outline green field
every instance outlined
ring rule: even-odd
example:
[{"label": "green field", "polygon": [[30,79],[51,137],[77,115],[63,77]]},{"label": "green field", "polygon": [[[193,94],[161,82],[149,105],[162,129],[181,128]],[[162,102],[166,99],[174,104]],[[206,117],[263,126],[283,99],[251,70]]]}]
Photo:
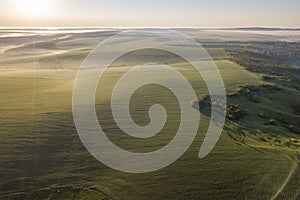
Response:
[{"label": "green field", "polygon": [[[239,87],[247,85],[258,87],[265,84],[276,85],[284,90],[272,94],[272,98],[268,97],[268,93],[264,89],[259,103],[248,101],[245,96],[229,97],[229,103],[236,104],[248,110],[248,115],[240,120],[227,120],[220,139],[211,153],[205,159],[199,159],[198,154],[211,117],[206,113],[201,113],[200,127],[197,136],[190,148],[179,160],[167,167],[158,171],[142,174],[129,174],[116,171],[100,163],[89,154],[78,137],[72,117],[72,91],[75,78],[80,61],[89,50],[78,50],[38,59],[14,60],[10,58],[0,62],[0,138],[0,199],[273,199],[299,199],[299,185],[300,177],[298,156],[300,138],[298,134],[290,130],[281,122],[271,125],[264,122],[283,115],[296,129],[299,125],[299,115],[293,114],[293,106],[298,106],[299,91],[291,86],[299,83],[284,77],[267,80],[260,74],[247,71],[244,67],[229,60],[229,55],[221,48],[211,48],[207,51],[212,55],[223,77],[227,94],[235,93]],[[132,98],[131,113],[135,122],[141,125],[149,123],[148,109],[155,103],[165,104],[168,115],[167,126],[155,137],[144,140],[132,138],[122,132],[115,124],[110,109],[110,99],[111,91],[115,83],[131,66],[109,67],[100,83],[96,97],[98,118],[105,131],[109,130],[108,137],[116,144],[125,149],[136,152],[147,152],[155,150],[165,145],[174,137],[180,118],[180,112],[176,98],[169,90],[157,85],[148,85],[139,89]],[[196,92],[199,100],[208,95],[206,85],[193,68],[185,63],[179,63],[170,57],[171,66],[180,72],[189,80]],[[269,115],[265,118],[260,118],[257,114],[261,111]],[[66,48],[73,41],[60,44]],[[50,67],[59,63],[63,68]],[[144,61],[137,58],[138,62]]]}]

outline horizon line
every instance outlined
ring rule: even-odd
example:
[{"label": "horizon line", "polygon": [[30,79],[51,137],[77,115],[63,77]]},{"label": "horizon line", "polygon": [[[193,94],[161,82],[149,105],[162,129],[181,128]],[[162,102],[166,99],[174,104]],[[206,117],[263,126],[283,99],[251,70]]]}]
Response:
[{"label": "horizon line", "polygon": [[0,29],[65,29],[84,29],[82,28],[91,29],[133,29],[131,28],[137,29],[148,28],[175,29],[261,29],[292,29],[290,30],[296,29],[300,29],[300,27],[293,27],[273,26],[237,26],[217,27],[206,27],[190,26],[192,27],[186,26],[177,26],[179,27],[173,26],[133,26],[129,27],[123,26],[112,27],[106,26],[0,26]]}]

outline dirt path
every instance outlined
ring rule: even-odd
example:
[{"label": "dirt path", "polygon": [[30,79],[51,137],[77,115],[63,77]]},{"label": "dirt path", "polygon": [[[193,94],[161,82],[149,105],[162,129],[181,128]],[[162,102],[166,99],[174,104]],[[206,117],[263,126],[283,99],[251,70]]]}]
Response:
[{"label": "dirt path", "polygon": [[298,165],[295,161],[294,163],[291,170],[286,179],[281,186],[273,196],[272,196],[271,200],[275,200],[283,190],[286,186],[292,177],[296,170],[298,166]]}]

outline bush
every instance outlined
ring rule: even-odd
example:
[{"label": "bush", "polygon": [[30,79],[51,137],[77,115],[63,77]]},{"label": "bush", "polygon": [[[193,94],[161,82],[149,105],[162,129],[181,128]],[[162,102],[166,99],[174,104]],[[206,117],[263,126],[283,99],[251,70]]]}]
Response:
[{"label": "bush", "polygon": [[267,123],[265,124],[268,125],[276,125],[276,120],[274,119],[269,119]]},{"label": "bush", "polygon": [[276,137],[275,142],[279,143],[283,142],[279,139],[277,138]]},{"label": "bush", "polygon": [[258,115],[260,118],[264,118],[265,116],[265,115],[261,110],[258,114]]},{"label": "bush", "polygon": [[227,118],[230,120],[239,120],[243,118],[243,117],[247,115],[247,110],[245,109],[240,108],[238,105],[233,105],[231,104],[227,106]]},{"label": "bush", "polygon": [[292,132],[296,134],[300,134],[300,128],[296,127],[293,125],[289,125],[288,129]]},{"label": "bush", "polygon": [[283,88],[273,85],[263,85],[261,86],[269,91],[269,92],[274,93],[277,91],[281,91],[282,89]]},{"label": "bush", "polygon": [[259,139],[263,142],[267,142],[267,139],[262,137]]},{"label": "bush", "polygon": [[292,106],[293,111],[295,115],[300,115],[300,105],[296,105]]}]

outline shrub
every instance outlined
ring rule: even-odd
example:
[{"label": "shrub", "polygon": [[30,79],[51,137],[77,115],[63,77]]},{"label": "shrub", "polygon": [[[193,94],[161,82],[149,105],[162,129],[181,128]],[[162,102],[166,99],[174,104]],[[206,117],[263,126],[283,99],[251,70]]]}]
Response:
[{"label": "shrub", "polygon": [[259,139],[263,142],[267,142],[267,139],[262,137]]},{"label": "shrub", "polygon": [[260,86],[268,90],[269,92],[274,93],[277,91],[281,91],[283,89],[281,87],[273,85],[264,85]]},{"label": "shrub", "polygon": [[269,119],[267,123],[265,124],[270,125],[275,125],[276,124],[276,120],[274,119]]},{"label": "shrub", "polygon": [[275,142],[279,143],[283,142],[279,139],[277,138],[276,137]]},{"label": "shrub", "polygon": [[292,108],[295,115],[300,115],[300,105],[294,105]]},{"label": "shrub", "polygon": [[264,112],[260,111],[258,114],[259,117],[261,118],[265,118],[265,116]]},{"label": "shrub", "polygon": [[289,125],[288,129],[292,132],[296,134],[300,134],[300,128],[293,125]]},{"label": "shrub", "polygon": [[238,105],[233,105],[231,104],[227,106],[227,118],[230,120],[239,120],[243,118],[243,117],[247,115],[247,110],[245,109],[240,108]]}]

